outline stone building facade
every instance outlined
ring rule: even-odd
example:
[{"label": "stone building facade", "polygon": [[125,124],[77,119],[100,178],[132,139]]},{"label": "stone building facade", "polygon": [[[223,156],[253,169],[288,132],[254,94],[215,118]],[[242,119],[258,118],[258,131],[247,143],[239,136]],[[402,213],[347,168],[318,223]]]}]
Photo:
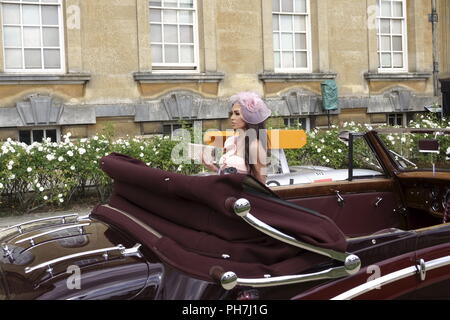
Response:
[{"label": "stone building facade", "polygon": [[[74,137],[85,137],[93,135],[112,125],[117,136],[132,135],[168,134],[183,122],[188,124],[200,121],[204,128],[224,129],[228,127],[229,96],[239,91],[252,90],[262,95],[274,113],[270,122],[274,125],[292,124],[298,121],[306,129],[327,125],[328,117],[336,124],[352,120],[364,123],[387,123],[404,124],[426,106],[440,101],[434,86],[433,65],[439,64],[439,77],[450,77],[450,0],[437,0],[437,49],[439,61],[433,61],[432,25],[429,21],[433,0],[126,0],[1,0],[0,33],[0,141],[9,137],[27,142],[49,137],[56,139],[70,131]],[[339,97],[339,108],[327,114],[322,105],[321,85],[324,80],[336,80]]]}]

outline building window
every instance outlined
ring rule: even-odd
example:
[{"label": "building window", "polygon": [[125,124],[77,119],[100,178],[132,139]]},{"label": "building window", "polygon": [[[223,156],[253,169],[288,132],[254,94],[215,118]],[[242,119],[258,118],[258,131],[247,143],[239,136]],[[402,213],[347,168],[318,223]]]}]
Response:
[{"label": "building window", "polygon": [[310,9],[309,0],[272,0],[273,36],[274,59],[275,71],[290,72],[288,71],[299,72],[311,72],[311,42]]},{"label": "building window", "polygon": [[41,142],[45,139],[50,138],[51,143],[52,142],[59,142],[59,130],[54,128],[49,128],[51,129],[41,129],[23,130],[19,130],[19,141],[25,143],[29,145],[33,143],[34,142]]},{"label": "building window", "polygon": [[5,72],[64,72],[64,67],[63,20],[62,15],[61,0],[10,0],[6,1],[1,1],[4,56],[4,68]]},{"label": "building window", "polygon": [[387,115],[388,119],[388,125],[391,126],[404,126],[405,120],[404,122],[405,115],[401,113],[396,113],[394,114],[389,114]]},{"label": "building window", "polygon": [[381,72],[407,72],[407,39],[406,16],[406,0],[378,0],[377,13],[377,31],[378,53],[379,66],[378,71]]},{"label": "building window", "polygon": [[285,127],[300,129],[302,129],[306,131],[309,131],[310,127],[310,123],[308,118],[294,117],[287,117],[283,119]]},{"label": "building window", "polygon": [[152,70],[197,70],[198,64],[198,41],[197,4],[197,0],[149,0],[150,34],[151,34]]},{"label": "building window", "polygon": [[185,122],[181,123],[177,123],[167,124],[163,124],[163,133],[162,131],[163,136],[168,136],[172,138],[174,132],[178,129],[185,128],[183,129],[188,129],[192,128],[193,124],[194,123],[188,122]]}]

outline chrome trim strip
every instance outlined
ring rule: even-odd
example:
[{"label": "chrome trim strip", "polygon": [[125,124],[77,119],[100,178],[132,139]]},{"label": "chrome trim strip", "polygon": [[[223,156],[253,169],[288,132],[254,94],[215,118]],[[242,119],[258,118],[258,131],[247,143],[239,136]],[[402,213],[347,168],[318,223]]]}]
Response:
[{"label": "chrome trim strip", "polygon": [[[79,224],[62,227],[52,230],[48,231],[29,237],[25,238],[15,242],[15,244],[19,244],[28,241],[32,241],[33,243],[35,239],[46,235],[64,230],[75,228],[82,228],[82,227],[90,225],[90,223],[82,223],[84,224]],[[31,244],[34,245],[34,243]]]},{"label": "chrome trim strip", "polygon": [[[330,300],[349,300],[368,292],[373,290],[378,287],[418,274],[423,266],[418,265],[414,265],[394,272],[381,277],[370,281],[349,290],[338,295]],[[450,255],[426,262],[425,263],[425,270],[427,271],[450,265]]]},{"label": "chrome trim strip", "polygon": [[347,276],[348,274],[347,270],[343,267],[339,267],[337,268],[331,268],[317,272],[308,274],[295,275],[272,277],[257,278],[253,279],[243,278],[238,278],[234,272],[227,272],[222,275],[220,279],[221,284],[224,289],[229,290],[233,289],[236,285],[254,287],[267,287],[272,286],[287,285],[311,281],[326,279],[332,279]]},{"label": "chrome trim strip", "polygon": [[139,251],[141,244],[136,244],[131,248],[125,248],[121,243],[118,246],[94,250],[82,252],[61,257],[48,261],[42,263],[33,267],[25,267],[25,273],[29,273],[42,268],[46,267],[48,272],[51,273],[52,271],[51,265],[68,260],[95,254],[103,254],[112,251],[119,251],[124,256],[134,256],[143,257]]},{"label": "chrome trim strip", "polygon": [[127,213],[122,210],[116,208],[106,204],[101,206],[111,209],[124,215],[154,235],[159,238],[162,238],[162,235],[158,232],[146,224],[142,222],[134,217]]},{"label": "chrome trim strip", "polygon": [[22,232],[21,228],[25,225],[35,223],[42,222],[48,220],[62,219],[62,224],[64,224],[66,223],[65,219],[69,217],[76,217],[80,216],[76,213],[75,213],[73,214],[72,214],[57,216],[42,218],[24,222],[19,224],[14,225],[0,230],[0,233],[16,228],[18,229],[19,233],[23,233]]}]

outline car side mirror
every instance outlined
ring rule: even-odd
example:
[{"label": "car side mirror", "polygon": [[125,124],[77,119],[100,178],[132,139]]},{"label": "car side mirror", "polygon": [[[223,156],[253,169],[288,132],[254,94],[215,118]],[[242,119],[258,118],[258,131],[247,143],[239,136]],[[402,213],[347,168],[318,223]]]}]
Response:
[{"label": "car side mirror", "polygon": [[435,139],[423,139],[418,141],[418,146],[419,152],[426,153],[439,153],[439,141]]}]

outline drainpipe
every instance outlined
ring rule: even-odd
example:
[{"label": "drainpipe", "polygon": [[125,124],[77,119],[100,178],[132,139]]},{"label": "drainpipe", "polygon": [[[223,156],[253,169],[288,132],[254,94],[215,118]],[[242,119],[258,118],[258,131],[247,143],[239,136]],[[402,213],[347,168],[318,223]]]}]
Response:
[{"label": "drainpipe", "polygon": [[437,44],[437,31],[438,15],[436,7],[436,0],[431,0],[432,10],[431,14],[429,16],[429,22],[432,23],[432,44],[433,66],[433,80],[434,96],[438,96],[440,95],[439,88],[439,83],[438,79],[439,69],[438,55]]}]

